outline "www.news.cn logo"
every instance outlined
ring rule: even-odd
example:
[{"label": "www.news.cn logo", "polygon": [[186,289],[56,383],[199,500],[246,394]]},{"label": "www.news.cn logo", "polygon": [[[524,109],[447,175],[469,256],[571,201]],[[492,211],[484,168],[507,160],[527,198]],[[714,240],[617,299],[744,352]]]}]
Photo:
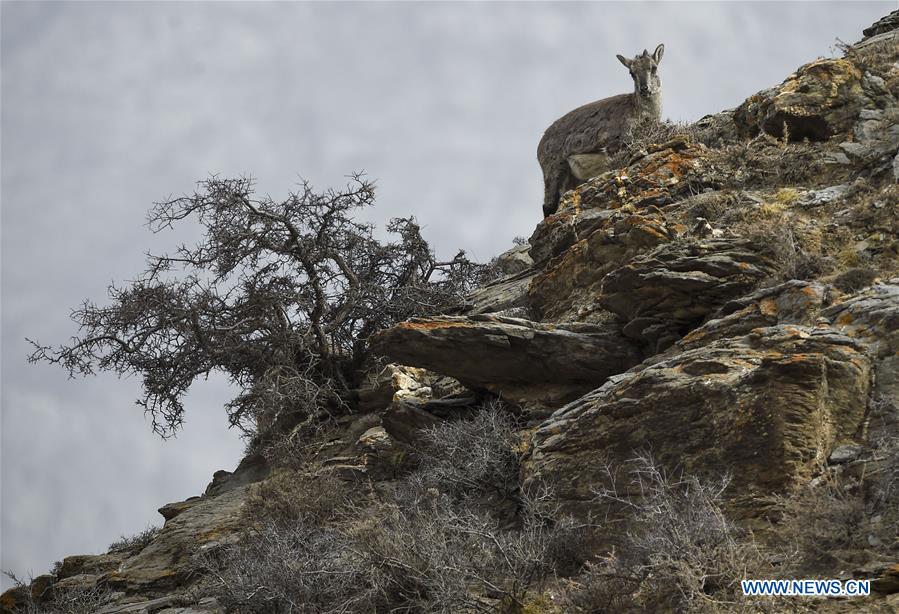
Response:
[{"label": "www.news.cn logo", "polygon": [[740,582],[744,595],[771,596],[841,596],[845,597],[866,596],[870,595],[870,580],[848,580],[844,582],[836,579],[823,580],[803,579],[796,580],[744,580]]}]

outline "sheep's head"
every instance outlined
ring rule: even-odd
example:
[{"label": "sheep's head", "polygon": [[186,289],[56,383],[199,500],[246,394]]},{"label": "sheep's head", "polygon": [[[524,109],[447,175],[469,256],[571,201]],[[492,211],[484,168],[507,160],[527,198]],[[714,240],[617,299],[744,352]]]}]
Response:
[{"label": "sheep's head", "polygon": [[659,44],[651,56],[646,50],[632,59],[628,59],[621,55],[616,55],[620,62],[629,70],[634,81],[636,94],[645,98],[657,95],[661,90],[661,83],[657,70],[664,52],[664,44]]}]

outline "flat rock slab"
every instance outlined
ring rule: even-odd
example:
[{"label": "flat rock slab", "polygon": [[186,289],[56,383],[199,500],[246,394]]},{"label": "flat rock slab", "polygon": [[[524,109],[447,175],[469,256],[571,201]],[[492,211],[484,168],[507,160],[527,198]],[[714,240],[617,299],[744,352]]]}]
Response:
[{"label": "flat rock slab", "polygon": [[745,518],[759,515],[759,497],[783,490],[809,477],[815,464],[826,460],[836,444],[853,437],[864,420],[870,379],[869,357],[859,342],[831,330],[787,325],[758,329],[742,338],[722,339],[646,368],[615,376],[600,388],[558,410],[536,430],[524,471],[526,483],[550,483],[562,499],[583,504],[592,500],[594,487],[605,485],[604,462],[622,468],[640,451],[649,451],[668,469],[680,468],[687,474],[732,473],[731,495],[737,502],[735,516]]},{"label": "flat rock slab", "polygon": [[679,341],[675,347],[679,350],[693,349],[727,337],[740,337],[749,333],[754,329],[784,324],[814,325],[827,299],[827,289],[823,284],[798,280],[792,280],[779,285],[762,289],[744,297],[725,303],[707,322],[692,331]]},{"label": "flat rock slab", "polygon": [[822,315],[830,320],[831,325],[847,335],[858,338],[876,346],[879,355],[886,356],[899,352],[899,278],[886,283],[876,284],[835,304],[823,311]]},{"label": "flat rock slab", "polygon": [[454,316],[413,319],[372,336],[372,350],[402,364],[424,368],[453,377],[467,385],[492,391],[516,403],[555,403],[565,397],[577,396],[600,385],[608,376],[626,370],[640,361],[640,355],[628,340],[602,326],[574,323],[553,325],[537,323],[527,320],[486,315],[468,317]]}]

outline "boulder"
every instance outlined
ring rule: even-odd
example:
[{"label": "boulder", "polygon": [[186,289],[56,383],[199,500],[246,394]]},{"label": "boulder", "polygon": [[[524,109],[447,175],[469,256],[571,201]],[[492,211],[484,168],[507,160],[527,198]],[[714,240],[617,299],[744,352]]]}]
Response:
[{"label": "boulder", "polygon": [[31,591],[29,586],[25,585],[18,585],[10,588],[3,592],[0,596],[0,614],[13,614],[21,608],[27,608],[31,602]]},{"label": "boulder", "polygon": [[870,581],[872,591],[883,594],[892,594],[899,593],[899,562],[893,561],[875,561],[853,571],[853,577],[857,579],[866,579]]},{"label": "boulder", "polygon": [[528,407],[556,407],[598,386],[609,376],[638,363],[641,357],[628,341],[606,327],[588,324],[542,324],[520,319],[480,315],[471,317],[451,316],[413,319],[376,334],[371,341],[373,351],[399,363],[420,367],[448,375],[471,387],[488,390],[514,403]]},{"label": "boulder", "polygon": [[403,444],[414,445],[420,441],[420,431],[436,425],[445,420],[454,418],[465,413],[478,403],[477,396],[458,395],[452,397],[422,402],[418,400],[399,400],[393,403],[382,418],[383,427],[390,436]]},{"label": "boulder", "polygon": [[614,215],[616,211],[609,209],[566,209],[545,217],[538,223],[530,239],[531,246],[530,253],[534,261],[540,264],[544,264],[550,259],[560,255],[577,242],[590,235],[593,231],[607,223],[608,219]]},{"label": "boulder", "polygon": [[409,399],[430,400],[434,395],[436,390],[438,394],[452,392],[458,384],[438,374],[417,368],[394,364],[387,364],[377,372],[370,374],[366,382],[357,392],[358,403],[357,408],[359,413],[371,413],[384,411],[397,399]]},{"label": "boulder", "polygon": [[740,337],[749,333],[754,329],[784,324],[814,325],[828,298],[827,288],[823,284],[798,280],[792,280],[782,284],[757,291],[746,296],[727,302],[706,322],[683,337],[672,350],[681,351],[701,347],[719,339],[730,337]]},{"label": "boulder", "polygon": [[91,555],[75,555],[64,558],[56,572],[57,579],[60,581],[74,576],[83,574],[100,575],[113,570],[117,569],[124,559],[124,556],[118,553],[109,553],[111,554]]},{"label": "boulder", "polygon": [[736,109],[734,117],[740,136],[753,137],[763,132],[782,139],[785,126],[790,140],[801,141],[806,138],[815,141],[827,140],[834,135],[848,132],[854,124],[862,108],[869,105],[862,84],[863,71],[846,59],[823,59],[804,65],[792,74],[779,86],[762,91],[750,97]]},{"label": "boulder", "polygon": [[[899,107],[894,105],[885,109],[863,109],[859,115],[859,120],[853,128],[850,140],[842,141],[839,146],[849,159],[865,166],[874,166],[879,170],[892,170],[894,155],[899,149]],[[873,77],[869,77],[869,81],[876,83]]]},{"label": "boulder", "polygon": [[495,264],[500,271],[506,276],[515,275],[529,269],[533,266],[534,262],[529,253],[530,247],[529,243],[522,243],[510,249],[496,257]]},{"label": "boulder", "polygon": [[592,499],[595,486],[605,484],[604,462],[620,469],[640,451],[650,451],[668,470],[677,468],[694,475],[729,472],[734,478],[729,492],[736,517],[749,519],[760,515],[765,495],[783,491],[809,478],[815,466],[827,459],[835,445],[855,436],[864,420],[870,381],[870,365],[864,348],[858,341],[829,329],[784,325],[758,329],[743,337],[721,339],[640,370],[636,369],[611,378],[603,386],[555,412],[536,431],[523,467],[526,486],[541,483],[552,485],[560,499],[584,504]]},{"label": "boulder", "polygon": [[602,311],[597,303],[603,278],[606,274],[629,261],[635,256],[676,238],[679,225],[671,223],[658,208],[652,206],[635,212],[631,208],[604,211],[605,215],[600,218],[585,238],[575,243],[559,256],[549,261],[545,269],[533,278],[528,291],[531,305],[540,318],[555,321],[575,321],[588,319],[591,313]]},{"label": "boulder", "polygon": [[749,292],[762,280],[775,272],[773,260],[761,254],[758,246],[745,239],[709,239],[698,241],[682,241],[665,243],[645,254],[639,255],[625,265],[612,271],[603,278],[599,302],[602,307],[616,314],[626,323],[623,329],[624,335],[641,341],[657,351],[664,349],[724,304]]},{"label": "boulder", "polygon": [[104,579],[111,588],[131,592],[170,589],[180,585],[191,569],[190,558],[197,552],[236,542],[245,522],[242,515],[243,506],[255,485],[250,484],[236,487],[213,497],[203,496],[192,501],[190,505],[168,520],[153,540],[136,555],[128,558],[115,570],[105,575]]}]

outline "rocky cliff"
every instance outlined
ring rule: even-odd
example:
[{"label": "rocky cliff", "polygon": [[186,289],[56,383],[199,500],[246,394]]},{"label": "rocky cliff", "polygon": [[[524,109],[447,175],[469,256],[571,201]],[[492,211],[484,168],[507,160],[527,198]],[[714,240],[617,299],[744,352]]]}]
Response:
[{"label": "rocky cliff", "polygon": [[[663,471],[693,476],[729,473],[720,508],[734,526],[754,534],[759,544],[784,542],[790,514],[825,481],[842,495],[823,504],[836,510],[852,494],[863,541],[834,546],[814,572],[825,577],[870,578],[876,595],[863,601],[821,601],[809,607],[830,611],[895,611],[899,606],[899,544],[895,513],[876,507],[898,483],[895,440],[899,437],[899,11],[873,25],[838,58],[816,60],[797,69],[780,84],[750,96],[738,107],[685,126],[664,124],[633,132],[619,166],[565,194],[556,213],[540,221],[529,240],[496,258],[499,278],[472,294],[456,314],[411,320],[376,334],[372,348],[385,358],[358,393],[357,411],[288,451],[294,462],[277,466],[260,453],[246,457],[234,472],[218,472],[203,495],[161,507],[162,530],[99,555],[68,556],[50,573],[4,593],[1,611],[92,611],[102,613],[194,614],[235,609],[216,593],[217,578],[203,558],[252,538],[254,518],[288,493],[316,502],[330,492],[366,493],[356,506],[373,510],[398,482],[431,427],[466,415],[486,399],[498,399],[515,419],[516,493],[549,485],[557,508],[574,519],[627,519],[647,493],[630,490],[603,497],[616,486],[612,467],[625,468],[647,453]],[[555,569],[554,579],[523,597],[482,596],[483,611],[625,611],[553,598],[582,577]],[[605,524],[580,545],[584,558],[603,557],[619,541],[615,524]],[[633,586],[630,610],[659,611],[690,608],[639,596],[644,578]],[[516,512],[492,494],[486,503],[514,524]],[[59,596],[77,594],[83,609],[61,609]],[[796,611],[798,604],[771,603],[766,611]],[[339,611],[371,611],[350,605]]]}]

